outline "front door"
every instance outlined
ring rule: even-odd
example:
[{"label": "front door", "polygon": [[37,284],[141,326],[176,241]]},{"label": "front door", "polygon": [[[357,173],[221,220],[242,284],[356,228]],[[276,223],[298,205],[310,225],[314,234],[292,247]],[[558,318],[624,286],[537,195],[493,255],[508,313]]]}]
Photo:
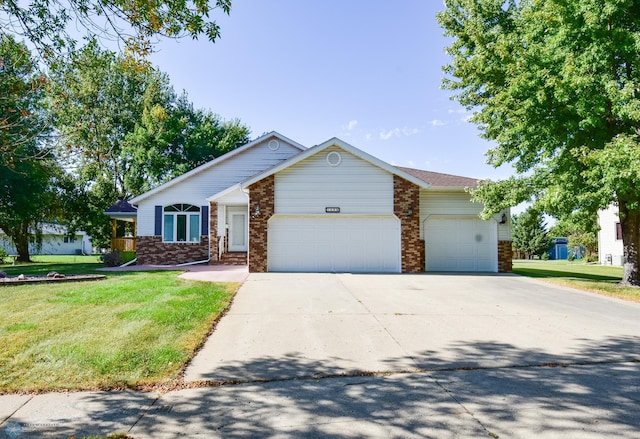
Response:
[{"label": "front door", "polygon": [[245,209],[239,210],[233,210],[229,209],[229,239],[228,250],[231,252],[247,252],[247,213]]}]

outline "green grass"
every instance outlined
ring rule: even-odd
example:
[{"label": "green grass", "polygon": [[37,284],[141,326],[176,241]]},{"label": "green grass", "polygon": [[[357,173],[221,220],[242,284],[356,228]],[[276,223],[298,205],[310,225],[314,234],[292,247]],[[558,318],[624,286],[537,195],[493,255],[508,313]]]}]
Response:
[{"label": "green grass", "polygon": [[22,274],[29,276],[43,276],[52,271],[56,271],[62,274],[90,274],[101,273],[94,270],[105,267],[97,255],[86,256],[64,255],[38,255],[31,257],[33,263],[18,263],[14,267],[11,263],[0,265],[0,270],[11,276]]},{"label": "green grass", "polygon": [[530,260],[513,260],[513,272],[520,275],[538,278],[558,284],[609,296],[640,302],[640,288],[618,286],[622,279],[623,271],[621,267],[604,266],[595,264],[588,264],[578,261],[571,262],[566,260],[554,261]]},{"label": "green grass", "polygon": [[[209,331],[214,321],[228,306],[239,284],[189,281],[176,278],[177,272],[131,272],[109,273],[106,280],[94,282],[45,284],[0,287],[0,384],[0,392],[112,388],[167,384],[173,380]],[[45,273],[52,270],[70,274],[91,272],[102,265],[96,262],[56,263],[48,261],[44,265],[30,264],[20,267],[2,268],[7,272],[15,270],[26,274]]]}]

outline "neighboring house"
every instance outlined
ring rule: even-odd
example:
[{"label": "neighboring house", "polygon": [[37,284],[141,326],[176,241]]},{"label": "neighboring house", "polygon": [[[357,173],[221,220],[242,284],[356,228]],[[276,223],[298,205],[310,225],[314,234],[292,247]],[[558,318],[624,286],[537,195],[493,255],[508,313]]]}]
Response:
[{"label": "neighboring house", "polygon": [[[68,235],[66,227],[57,224],[45,223],[42,227],[42,244],[39,248],[35,242],[30,242],[29,251],[30,255],[52,255],[91,254],[93,250],[91,243],[91,238],[83,231],[77,231],[72,235]],[[0,247],[4,248],[7,253],[13,255],[17,254],[17,250],[7,235],[0,229]]]},{"label": "neighboring house", "polygon": [[598,222],[600,229],[598,236],[598,247],[599,263],[605,265],[623,266],[623,251],[622,230],[619,217],[618,207],[612,203],[608,208],[598,212]]},{"label": "neighboring house", "polygon": [[175,264],[196,262],[223,263],[234,259],[242,263],[248,258],[249,271],[360,272],[478,271],[483,272],[511,272],[511,236],[509,212],[505,211],[486,222],[478,218],[482,206],[472,202],[464,188],[478,184],[474,179],[392,166],[336,138],[308,149],[278,133],[272,132],[137,197],[129,201],[137,208],[137,256],[139,264]]}]

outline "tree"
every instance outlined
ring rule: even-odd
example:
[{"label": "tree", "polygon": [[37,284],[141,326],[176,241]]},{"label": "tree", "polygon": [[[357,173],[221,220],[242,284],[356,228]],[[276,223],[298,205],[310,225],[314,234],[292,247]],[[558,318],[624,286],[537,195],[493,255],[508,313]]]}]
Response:
[{"label": "tree", "polygon": [[14,168],[17,161],[33,158],[43,158],[48,151],[42,148],[34,152],[33,142],[41,143],[45,141],[50,131],[41,103],[44,91],[47,85],[47,80],[44,75],[37,72],[29,51],[25,45],[16,41],[13,37],[0,34],[0,167],[6,166]]},{"label": "tree", "polygon": [[513,227],[513,248],[529,255],[535,255],[540,257],[550,249],[553,243],[546,229],[546,225],[544,221],[542,213],[539,212],[532,208],[530,208],[519,215],[514,215],[512,219]]},{"label": "tree", "polygon": [[599,226],[597,220],[597,214],[592,213],[585,216],[582,212],[577,211],[570,215],[559,220],[550,230],[550,234],[557,237],[568,237],[568,248],[584,247],[586,251],[586,257],[589,261],[594,258],[598,250],[598,236]]},{"label": "tree", "polygon": [[210,17],[217,8],[227,15],[231,7],[231,0],[202,1],[166,0],[161,1],[91,0],[36,0],[29,2],[8,0],[0,2],[0,33],[16,33],[30,41],[46,59],[73,48],[76,42],[74,37],[67,32],[67,27],[72,23],[76,30],[85,31],[85,38],[100,38],[124,44],[127,52],[134,56],[145,56],[152,51],[155,39],[159,37],[178,38],[189,36],[195,39],[204,34],[213,43],[220,35],[219,25]]},{"label": "tree", "polygon": [[81,180],[92,186],[94,193],[106,198],[106,202],[114,202],[118,199],[127,199],[135,194],[135,188],[128,188],[124,178],[132,171],[133,164],[130,153],[124,153],[128,145],[128,138],[141,123],[143,116],[163,118],[175,95],[167,76],[156,69],[139,70],[130,68],[123,57],[101,49],[95,40],[81,50],[72,54],[69,59],[63,58],[55,62],[52,67],[49,106],[56,128],[60,135],[60,143]]},{"label": "tree", "polygon": [[60,169],[50,152],[44,145],[48,134],[48,125],[45,120],[44,95],[44,87],[48,81],[38,72],[26,46],[7,35],[2,35],[0,39],[0,144],[3,164],[0,168],[0,227],[10,238],[17,249],[19,261],[29,262],[29,240],[40,240],[39,227],[41,222],[58,214],[59,187],[57,182],[63,177]]},{"label": "tree", "polygon": [[101,213],[118,199],[129,199],[247,142],[250,130],[238,121],[224,122],[209,111],[195,110],[185,94],[178,98],[165,74],[154,68],[142,69],[131,68],[125,57],[104,50],[94,41],[72,55],[68,61],[63,59],[53,64],[49,99],[51,112],[60,137],[60,144],[86,193],[86,212],[81,227],[91,235],[97,245],[108,246],[111,230],[108,218]]},{"label": "tree", "polygon": [[145,110],[143,117],[133,133],[127,134],[125,152],[132,160],[131,170],[125,177],[126,184],[134,193],[141,193],[172,179],[190,170],[226,153],[239,146],[246,144],[249,140],[250,130],[238,120],[224,121],[217,115],[209,111],[194,108],[185,92],[175,100],[165,109]]},{"label": "tree", "polygon": [[495,141],[496,146],[488,151],[488,162],[496,167],[511,162],[517,174],[513,177],[499,182],[484,181],[472,193],[474,200],[484,203],[483,217],[526,200],[532,200],[539,209],[561,218],[577,211],[592,213],[614,202],[619,205],[624,245],[624,284],[640,286],[640,184],[640,133],[640,53],[636,47],[640,27],[640,0],[603,1],[597,0],[445,0],[446,9],[437,16],[447,35],[455,39],[447,49],[454,61],[443,69],[448,76],[443,86],[458,92],[455,98],[474,113],[472,121],[478,125],[484,138]]}]

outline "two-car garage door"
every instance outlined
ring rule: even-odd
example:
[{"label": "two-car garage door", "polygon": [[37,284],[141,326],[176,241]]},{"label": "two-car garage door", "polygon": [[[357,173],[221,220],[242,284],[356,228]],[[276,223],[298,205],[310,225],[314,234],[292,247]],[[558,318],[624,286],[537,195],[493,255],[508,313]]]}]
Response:
[{"label": "two-car garage door", "polygon": [[326,272],[400,272],[400,221],[393,215],[367,216],[311,215],[276,215],[269,220],[268,231],[268,271]]},{"label": "two-car garage door", "polygon": [[495,221],[483,221],[475,217],[446,217],[434,216],[427,219],[424,223],[426,271],[491,272],[497,272],[497,230]]}]

